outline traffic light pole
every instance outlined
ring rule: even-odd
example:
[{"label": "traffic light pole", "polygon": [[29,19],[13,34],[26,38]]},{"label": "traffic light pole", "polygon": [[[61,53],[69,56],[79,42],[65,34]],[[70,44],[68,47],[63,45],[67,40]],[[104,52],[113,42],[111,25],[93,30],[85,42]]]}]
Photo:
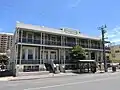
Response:
[{"label": "traffic light pole", "polygon": [[104,71],[107,72],[108,72],[107,65],[106,57],[105,50],[105,39],[104,34],[107,32],[105,30],[106,26],[107,25],[103,26],[102,26],[97,29],[101,30],[102,36],[102,42],[103,54],[104,67]]},{"label": "traffic light pole", "polygon": [[107,69],[107,64],[105,51],[105,42],[104,38],[105,40],[104,36],[105,32],[104,28],[101,28],[102,32],[102,41],[103,53],[104,66],[104,67],[105,72],[109,71]]}]

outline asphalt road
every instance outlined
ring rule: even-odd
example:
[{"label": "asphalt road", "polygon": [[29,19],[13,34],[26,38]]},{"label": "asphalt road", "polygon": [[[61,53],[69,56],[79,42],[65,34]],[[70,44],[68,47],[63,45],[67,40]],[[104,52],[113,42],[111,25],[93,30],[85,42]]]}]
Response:
[{"label": "asphalt road", "polygon": [[120,72],[117,72],[115,73],[96,74],[89,74],[73,76],[58,77],[52,78],[43,79],[29,80],[13,81],[1,81],[0,84],[0,90],[75,90],[73,89],[78,90],[120,90]]}]

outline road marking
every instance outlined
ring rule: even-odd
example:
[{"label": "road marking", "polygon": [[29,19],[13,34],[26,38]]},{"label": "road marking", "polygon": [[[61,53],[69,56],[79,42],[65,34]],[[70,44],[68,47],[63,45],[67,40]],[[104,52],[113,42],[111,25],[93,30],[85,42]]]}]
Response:
[{"label": "road marking", "polygon": [[106,80],[110,80],[120,78],[120,77],[107,77],[109,78],[104,78],[100,79],[92,80],[80,82],[69,83],[63,84],[54,85],[48,86],[39,87],[33,88],[29,88],[23,90],[36,90],[50,88],[59,87],[72,85],[79,84],[87,83],[94,82],[102,81]]}]

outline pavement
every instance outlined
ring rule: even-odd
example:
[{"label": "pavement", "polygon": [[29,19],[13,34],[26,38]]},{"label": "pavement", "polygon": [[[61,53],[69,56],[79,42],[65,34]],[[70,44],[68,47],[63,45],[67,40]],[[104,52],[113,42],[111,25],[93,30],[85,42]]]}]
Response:
[{"label": "pavement", "polygon": [[111,72],[109,73],[104,73],[88,74],[79,74],[74,76],[70,75],[66,77],[65,76],[61,77],[49,78],[40,79],[26,80],[9,81],[1,81],[0,84],[0,90],[75,90],[73,89],[78,90],[120,90],[119,83],[120,85],[120,72],[111,73]]},{"label": "pavement", "polygon": [[[71,72],[67,73],[62,73],[54,74],[52,73],[44,75],[35,75],[25,76],[11,77],[2,77],[1,76],[0,81],[12,81],[25,80],[32,80],[37,79],[50,78],[62,77],[65,76],[63,77],[68,76],[76,76],[80,74],[70,73]],[[98,70],[95,74],[104,73],[103,69],[102,71],[100,71]],[[112,73],[112,71],[110,68],[106,74],[111,73]],[[118,70],[117,68],[116,74],[118,72],[120,72],[119,68]],[[89,73],[90,74],[86,73],[88,74],[83,74],[87,76],[91,74]]]},{"label": "pavement", "polygon": [[68,76],[76,76],[78,74],[72,73],[61,73],[57,74],[49,73],[51,74],[43,75],[36,75],[24,76],[12,77],[13,76],[9,77],[2,77],[1,76],[0,81],[12,81],[25,80],[29,80],[38,79],[49,78],[60,77],[65,76],[63,77]]}]

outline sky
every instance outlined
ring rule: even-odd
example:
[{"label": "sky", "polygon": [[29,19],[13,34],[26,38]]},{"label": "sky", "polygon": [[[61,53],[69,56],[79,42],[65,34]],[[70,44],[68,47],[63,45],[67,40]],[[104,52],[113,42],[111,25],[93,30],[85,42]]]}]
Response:
[{"label": "sky", "polygon": [[118,44],[120,41],[119,36],[120,38],[120,4],[120,0],[0,0],[0,32],[14,32],[16,23],[16,21],[20,21],[20,22],[28,24],[32,24],[49,27],[54,28],[67,27],[76,29],[80,30],[81,33],[91,36],[95,36],[99,37],[101,33],[99,29],[97,28],[105,24],[107,25],[107,33],[106,35],[110,41],[111,41]]}]

